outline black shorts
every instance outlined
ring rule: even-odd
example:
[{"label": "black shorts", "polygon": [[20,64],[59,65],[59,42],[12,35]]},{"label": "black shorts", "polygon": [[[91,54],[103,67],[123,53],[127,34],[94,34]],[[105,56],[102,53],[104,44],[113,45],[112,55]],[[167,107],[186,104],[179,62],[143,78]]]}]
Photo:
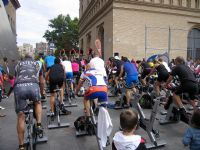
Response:
[{"label": "black shorts", "polygon": [[16,113],[17,113],[21,112],[25,110],[27,106],[27,102],[26,100],[34,101],[35,102],[40,101],[40,92],[39,85],[36,83],[22,83],[24,84],[19,84],[15,85],[14,90],[15,105],[15,109]]},{"label": "black shorts", "polygon": [[167,73],[161,73],[163,74],[158,74],[158,76],[157,81],[162,82],[166,82],[169,77],[169,74]]},{"label": "black shorts", "polygon": [[50,93],[54,93],[54,90],[58,88],[57,87],[61,88],[63,86],[64,82],[64,78],[60,78],[60,79],[53,80],[49,80],[49,83]]},{"label": "black shorts", "polygon": [[194,100],[197,98],[195,97],[198,93],[198,84],[194,82],[184,82],[186,83],[182,84],[176,89],[175,94],[179,95],[183,93],[188,93],[190,100]]},{"label": "black shorts", "polygon": [[141,74],[141,79],[144,79],[151,71],[151,69],[144,69],[142,73]]}]

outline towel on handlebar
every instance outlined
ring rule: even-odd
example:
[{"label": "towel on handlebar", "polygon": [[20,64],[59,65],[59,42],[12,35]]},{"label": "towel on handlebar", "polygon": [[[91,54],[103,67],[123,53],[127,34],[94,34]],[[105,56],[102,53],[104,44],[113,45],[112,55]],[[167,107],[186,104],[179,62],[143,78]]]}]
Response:
[{"label": "towel on handlebar", "polygon": [[97,135],[100,140],[100,143],[102,147],[106,147],[107,139],[108,135],[109,137],[112,131],[113,125],[109,114],[107,109],[103,107],[100,107],[98,116],[98,120],[97,131],[98,131]]}]

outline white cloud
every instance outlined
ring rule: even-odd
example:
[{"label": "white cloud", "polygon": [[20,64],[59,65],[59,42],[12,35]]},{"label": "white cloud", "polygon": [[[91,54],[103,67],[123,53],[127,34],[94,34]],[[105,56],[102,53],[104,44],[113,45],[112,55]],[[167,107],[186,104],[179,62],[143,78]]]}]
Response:
[{"label": "white cloud", "polygon": [[49,20],[53,18],[54,18],[60,14],[66,15],[69,14],[72,18],[77,17],[78,17],[79,12],[79,0],[19,0],[21,6],[17,11],[17,37],[18,45],[22,45],[24,43],[29,43],[35,46],[35,42],[45,41],[43,38],[44,33],[48,28]]}]

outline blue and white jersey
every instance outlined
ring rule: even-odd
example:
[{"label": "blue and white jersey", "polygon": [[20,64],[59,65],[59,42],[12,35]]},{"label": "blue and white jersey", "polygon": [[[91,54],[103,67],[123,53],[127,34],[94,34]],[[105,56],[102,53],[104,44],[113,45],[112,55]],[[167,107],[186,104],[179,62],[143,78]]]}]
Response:
[{"label": "blue and white jersey", "polygon": [[89,86],[106,86],[105,77],[104,79],[104,74],[101,72],[95,69],[92,69],[88,70],[82,73],[80,79],[84,81],[86,80],[87,81]]}]

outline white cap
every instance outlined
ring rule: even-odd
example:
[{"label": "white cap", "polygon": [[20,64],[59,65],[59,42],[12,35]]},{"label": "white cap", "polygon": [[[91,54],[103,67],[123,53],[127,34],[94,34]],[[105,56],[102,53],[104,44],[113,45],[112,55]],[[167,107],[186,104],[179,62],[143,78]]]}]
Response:
[{"label": "white cap", "polygon": [[119,56],[115,56],[114,58],[120,60]]}]

